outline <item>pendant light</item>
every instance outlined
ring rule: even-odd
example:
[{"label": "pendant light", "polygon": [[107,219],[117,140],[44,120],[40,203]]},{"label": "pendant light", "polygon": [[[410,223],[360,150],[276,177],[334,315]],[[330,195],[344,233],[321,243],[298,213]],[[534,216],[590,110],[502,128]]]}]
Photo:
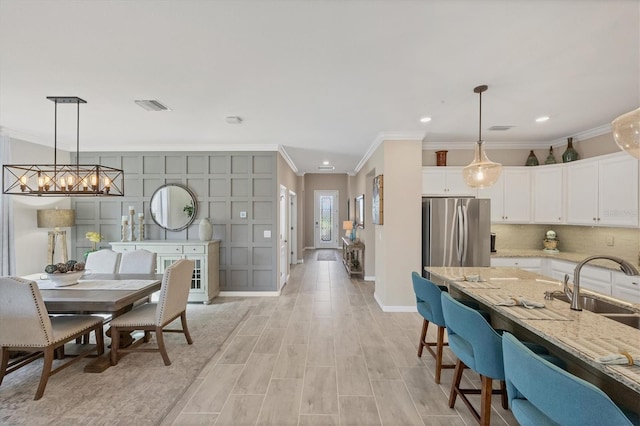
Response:
[{"label": "pendant light", "polygon": [[612,121],[612,130],[615,142],[620,148],[636,158],[640,159],[640,108],[622,115]]},{"label": "pendant light", "polygon": [[[87,102],[79,97],[69,97],[51,96],[46,98],[55,103],[54,122],[54,155],[53,164],[19,165],[3,165],[3,194],[37,196],[124,196],[124,175],[123,170],[103,165],[79,165],[79,117],[80,105]],[[58,104],[77,104],[77,141],[76,164],[57,164],[57,112]]]},{"label": "pendant light", "polygon": [[489,160],[483,148],[483,142],[481,133],[482,125],[482,93],[488,89],[488,85],[482,85],[474,88],[474,93],[479,93],[479,135],[477,143],[475,147],[474,161],[463,169],[463,179],[468,186],[476,188],[485,188],[493,185],[500,176],[502,165]]}]

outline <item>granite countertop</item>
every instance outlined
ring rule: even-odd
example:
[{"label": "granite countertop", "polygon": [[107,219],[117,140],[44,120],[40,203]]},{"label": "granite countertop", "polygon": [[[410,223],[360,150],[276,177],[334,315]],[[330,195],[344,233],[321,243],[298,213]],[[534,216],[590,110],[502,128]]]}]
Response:
[{"label": "granite countertop", "polygon": [[[528,249],[502,249],[495,252],[491,253],[491,257],[496,258],[548,258],[568,261],[578,263],[593,254],[570,252],[547,253],[542,250]],[[590,266],[596,266],[616,271],[620,270],[618,266],[615,262],[604,260],[595,260],[589,263]]]},{"label": "granite countertop", "polygon": [[[640,354],[640,330],[588,311],[572,311],[567,303],[560,300],[544,300],[544,292],[561,290],[562,286],[559,282],[542,275],[516,268],[486,267],[427,267],[426,270],[461,292],[486,305],[501,315],[529,330],[560,349],[577,357],[592,367],[640,394],[640,366],[612,365],[605,365],[595,362],[597,358],[623,349],[635,354]],[[513,296],[546,304],[544,308],[530,309],[519,307],[495,306],[499,301],[506,300]],[[640,315],[640,305],[621,301],[615,303],[630,308]],[[479,274],[480,282],[464,281],[464,276]],[[616,300],[585,291],[580,294],[592,294],[598,298],[603,298],[610,302]]]}]

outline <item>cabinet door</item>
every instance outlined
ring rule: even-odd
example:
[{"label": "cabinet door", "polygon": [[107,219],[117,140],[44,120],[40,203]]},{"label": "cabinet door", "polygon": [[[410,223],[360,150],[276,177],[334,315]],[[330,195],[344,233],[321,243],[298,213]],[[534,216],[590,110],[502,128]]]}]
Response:
[{"label": "cabinet door", "polygon": [[496,183],[490,187],[477,190],[478,194],[478,198],[491,199],[491,223],[499,223],[504,222],[503,183],[503,174],[501,174]]},{"label": "cabinet door", "polygon": [[529,223],[531,220],[531,173],[529,169],[512,168],[503,171],[504,208],[503,206],[504,216],[504,221],[510,223]]},{"label": "cabinet door", "polygon": [[593,225],[597,224],[598,204],[598,165],[596,161],[583,160],[582,164],[578,164],[567,166],[566,171],[567,183],[566,187],[567,191],[567,223],[574,224]]},{"label": "cabinet door", "polygon": [[468,186],[464,181],[463,176],[463,167],[446,167],[446,191],[447,195],[452,196],[477,196],[477,190]]},{"label": "cabinet door", "polygon": [[553,223],[563,223],[563,207],[564,203],[563,196],[563,170],[562,166],[544,166],[533,169],[533,222],[538,223],[550,224]]},{"label": "cabinet door", "polygon": [[599,203],[597,223],[602,225],[638,227],[638,161],[629,155],[619,157],[599,160]]},{"label": "cabinet door", "polygon": [[441,195],[439,196],[447,195],[446,188],[446,171],[444,167],[423,167],[422,172],[422,194],[425,195]]},{"label": "cabinet door", "polygon": [[206,289],[205,270],[205,261],[206,261],[204,256],[190,255],[185,258],[194,261],[194,269],[192,277],[191,288],[189,296],[189,301],[203,301],[204,294]]},{"label": "cabinet door", "polygon": [[167,268],[172,264],[178,260],[182,258],[182,256],[178,255],[179,256],[171,255],[158,255],[157,258],[157,269],[158,273],[164,273]]}]

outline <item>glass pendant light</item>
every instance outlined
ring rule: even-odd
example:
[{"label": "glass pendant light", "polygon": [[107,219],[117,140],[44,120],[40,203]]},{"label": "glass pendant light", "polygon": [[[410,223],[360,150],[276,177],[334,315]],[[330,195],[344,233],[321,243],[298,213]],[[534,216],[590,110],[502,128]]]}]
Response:
[{"label": "glass pendant light", "polygon": [[615,142],[620,148],[636,158],[640,159],[640,108],[622,115],[612,121],[612,130]]},{"label": "glass pendant light", "polygon": [[463,169],[463,179],[468,186],[476,188],[485,188],[493,185],[500,176],[502,165],[489,160],[483,148],[483,142],[481,134],[482,122],[482,93],[488,89],[488,85],[482,85],[474,88],[474,93],[479,93],[479,137],[475,148],[474,161]]}]

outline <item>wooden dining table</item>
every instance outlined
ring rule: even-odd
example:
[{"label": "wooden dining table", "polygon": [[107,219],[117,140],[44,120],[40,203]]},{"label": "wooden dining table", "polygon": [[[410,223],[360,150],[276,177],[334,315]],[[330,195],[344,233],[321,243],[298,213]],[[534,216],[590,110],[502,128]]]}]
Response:
[{"label": "wooden dining table", "polygon": [[[46,279],[46,274],[31,274],[22,278],[37,281],[44,303],[49,314],[68,314],[72,313],[93,314],[110,314],[112,318],[121,315],[130,310],[136,301],[146,298],[161,288],[162,274],[90,274],[80,278],[77,284],[61,287],[55,287],[52,282]],[[85,372],[101,372],[110,366],[109,356],[106,352],[104,356],[97,357],[85,366]],[[133,340],[129,334],[122,336],[120,341],[130,345]]]}]

